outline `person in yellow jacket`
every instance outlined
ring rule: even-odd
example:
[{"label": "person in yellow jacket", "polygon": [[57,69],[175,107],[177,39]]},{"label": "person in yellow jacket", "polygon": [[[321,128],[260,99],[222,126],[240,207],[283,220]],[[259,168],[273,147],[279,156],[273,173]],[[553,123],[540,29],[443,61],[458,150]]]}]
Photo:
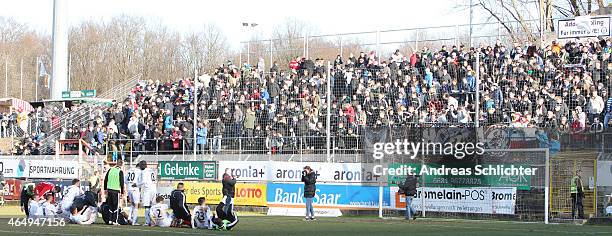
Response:
[{"label": "person in yellow jacket", "polygon": [[575,175],[574,176],[571,180],[570,187],[570,191],[572,202],[572,218],[575,218],[576,209],[578,212],[578,218],[580,219],[584,219],[583,204],[582,200],[584,197],[583,187],[581,177],[581,170],[577,170]]}]

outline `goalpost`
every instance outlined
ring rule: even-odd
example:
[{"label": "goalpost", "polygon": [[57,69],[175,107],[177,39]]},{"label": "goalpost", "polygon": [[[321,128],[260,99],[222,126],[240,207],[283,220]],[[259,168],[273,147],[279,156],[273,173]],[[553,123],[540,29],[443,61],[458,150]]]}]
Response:
[{"label": "goalpost", "polygon": [[[422,158],[396,160],[383,164],[390,168],[415,167],[417,173],[423,173],[418,179],[417,194],[412,201],[412,205],[419,217],[431,217],[453,219],[497,219],[549,223],[550,183],[550,163],[549,150],[545,148],[526,148],[524,149],[486,149],[484,154],[472,160],[452,160],[447,157],[429,156]],[[404,181],[406,175],[385,175],[379,183],[379,217],[384,219],[404,217],[406,198],[398,193],[397,183]],[[439,173],[427,175],[426,171],[421,172],[421,167],[431,170],[450,169],[465,170],[470,169],[472,174],[460,173],[438,175]],[[522,173],[522,175],[505,175],[499,171],[509,173]],[[383,196],[384,188],[389,188],[389,196]],[[480,175],[476,175],[477,169]]]}]

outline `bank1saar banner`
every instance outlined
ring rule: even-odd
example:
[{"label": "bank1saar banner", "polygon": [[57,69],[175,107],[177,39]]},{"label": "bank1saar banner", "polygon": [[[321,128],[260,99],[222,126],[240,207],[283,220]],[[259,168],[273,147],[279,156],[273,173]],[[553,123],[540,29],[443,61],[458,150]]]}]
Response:
[{"label": "bank1saar banner", "polygon": [[[206,204],[218,204],[221,200],[223,196],[222,191],[222,183],[216,183],[188,181],[184,182],[185,188],[185,192],[187,196],[187,202],[196,204],[199,197],[206,197]],[[246,183],[237,183],[235,187],[235,196],[234,203],[235,205],[258,206],[267,206],[266,193],[267,188],[266,184]]]},{"label": "bank1saar banner", "polygon": [[[425,211],[432,212],[446,212],[469,213],[492,214],[514,214],[516,202],[516,187],[486,187],[464,188],[447,188],[427,187],[427,188],[417,188],[417,194],[412,201],[412,207],[417,211],[421,211],[425,205]],[[398,187],[390,187],[391,197],[391,209],[405,209],[406,205],[405,196],[398,194]]]},{"label": "bank1saar banner", "polygon": [[[322,184],[316,184],[316,193],[313,202],[315,206],[322,206],[339,208],[362,209],[374,209],[379,207],[379,186],[342,185]],[[304,184],[275,183],[268,183],[267,190],[268,207],[282,207],[305,206],[304,189]],[[389,187],[383,187],[383,207],[389,207]]]}]

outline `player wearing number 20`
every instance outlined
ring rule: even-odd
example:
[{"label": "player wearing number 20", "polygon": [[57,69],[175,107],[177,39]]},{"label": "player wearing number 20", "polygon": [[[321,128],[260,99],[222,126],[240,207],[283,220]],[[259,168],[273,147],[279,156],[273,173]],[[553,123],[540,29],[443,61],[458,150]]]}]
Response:
[{"label": "player wearing number 20", "polygon": [[128,197],[129,203],[130,201],[131,208],[129,213],[130,219],[133,225],[137,225],[138,207],[140,203],[141,193],[138,184],[143,181],[140,180],[142,171],[139,166],[130,168],[125,176],[125,183],[127,187]]},{"label": "player wearing number 20", "polygon": [[142,198],[141,199],[142,204],[145,208],[145,221],[146,225],[151,225],[150,212],[151,206],[152,206],[157,202],[155,202],[157,194],[156,186],[156,182],[157,172],[151,168],[147,168],[147,164],[146,161],[140,161],[138,164],[139,168],[141,171],[140,179],[139,177],[138,187],[140,187],[141,193]]}]

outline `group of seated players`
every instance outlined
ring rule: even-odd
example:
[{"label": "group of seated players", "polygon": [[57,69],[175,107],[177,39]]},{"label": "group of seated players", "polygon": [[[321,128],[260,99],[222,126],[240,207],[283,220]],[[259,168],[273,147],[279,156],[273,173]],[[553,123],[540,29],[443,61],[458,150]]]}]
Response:
[{"label": "group of seated players", "polygon": [[[135,225],[136,217],[129,215],[119,207],[117,214],[111,211],[108,203],[98,203],[97,194],[90,191],[82,191],[80,187],[80,180],[74,179],[71,186],[64,191],[61,201],[56,201],[61,189],[51,183],[43,182],[25,187],[36,194],[31,195],[25,210],[26,215],[31,218],[63,218],[71,223],[85,225],[95,223],[99,213],[105,223],[110,222],[120,225]],[[229,200],[230,207],[226,207],[226,198],[221,199],[213,214],[205,202],[207,200],[203,197],[198,198],[198,205],[193,208],[193,215],[188,209],[184,192],[176,189],[170,196],[170,207],[164,203],[164,197],[156,196],[155,203],[150,209],[145,217],[149,226],[170,227],[189,227],[201,229],[231,230],[239,221],[233,209],[233,201]],[[182,189],[184,184],[180,183],[177,189]],[[172,209],[172,214],[167,210]]]}]

